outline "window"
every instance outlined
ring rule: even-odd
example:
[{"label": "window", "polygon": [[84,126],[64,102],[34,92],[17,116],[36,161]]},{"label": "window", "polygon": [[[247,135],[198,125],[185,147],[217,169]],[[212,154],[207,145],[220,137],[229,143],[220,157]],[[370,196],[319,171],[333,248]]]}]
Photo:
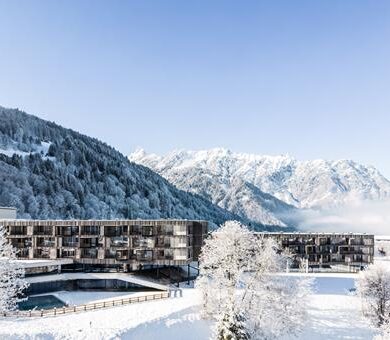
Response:
[{"label": "window", "polygon": [[143,226],[142,229],[142,236],[153,236],[153,226]]},{"label": "window", "polygon": [[62,249],[62,257],[74,257],[75,255],[75,250],[73,249]]},{"label": "window", "polygon": [[79,245],[78,240],[79,242],[78,237],[63,237],[62,242],[62,246],[67,247],[78,247]]},{"label": "window", "polygon": [[153,251],[151,250],[137,250],[136,253],[138,262],[139,261],[152,261],[153,259]]},{"label": "window", "polygon": [[132,226],[131,227],[131,234],[138,235],[141,233],[141,227],[138,225],[134,225]]},{"label": "window", "polygon": [[86,226],[82,227],[82,233],[85,235],[99,235],[100,233],[100,227],[98,226]]}]

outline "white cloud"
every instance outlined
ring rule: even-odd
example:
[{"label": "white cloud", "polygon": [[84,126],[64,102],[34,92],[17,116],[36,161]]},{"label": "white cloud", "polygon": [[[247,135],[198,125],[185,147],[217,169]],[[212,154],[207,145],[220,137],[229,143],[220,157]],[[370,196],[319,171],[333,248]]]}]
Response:
[{"label": "white cloud", "polygon": [[361,201],[334,209],[312,210],[300,210],[294,218],[300,230],[322,232],[358,232],[373,233],[379,235],[390,235],[390,201]]}]

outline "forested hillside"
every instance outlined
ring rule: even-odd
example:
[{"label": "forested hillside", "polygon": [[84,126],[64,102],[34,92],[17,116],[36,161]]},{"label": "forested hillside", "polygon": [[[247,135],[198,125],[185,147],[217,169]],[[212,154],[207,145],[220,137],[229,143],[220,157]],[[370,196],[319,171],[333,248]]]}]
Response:
[{"label": "forested hillside", "polygon": [[0,107],[0,206],[15,206],[18,210],[18,217],[46,219],[59,218],[69,219],[76,218],[88,219],[95,218],[101,219],[124,218],[173,218],[206,219],[218,224],[228,219],[237,219],[238,217],[198,196],[179,190],[148,168],[132,163],[124,156],[113,148],[98,140],[43,120],[15,109],[7,109]]}]

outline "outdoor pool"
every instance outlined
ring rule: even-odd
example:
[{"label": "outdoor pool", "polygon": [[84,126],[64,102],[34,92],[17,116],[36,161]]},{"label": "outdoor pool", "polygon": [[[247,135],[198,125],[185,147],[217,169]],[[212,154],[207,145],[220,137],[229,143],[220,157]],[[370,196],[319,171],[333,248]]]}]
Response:
[{"label": "outdoor pool", "polygon": [[58,308],[62,307],[66,305],[64,302],[53,295],[42,295],[40,296],[34,296],[28,297],[28,299],[19,303],[18,304],[18,309],[21,310],[32,310],[35,308],[40,310],[41,309],[50,309],[55,307]]}]

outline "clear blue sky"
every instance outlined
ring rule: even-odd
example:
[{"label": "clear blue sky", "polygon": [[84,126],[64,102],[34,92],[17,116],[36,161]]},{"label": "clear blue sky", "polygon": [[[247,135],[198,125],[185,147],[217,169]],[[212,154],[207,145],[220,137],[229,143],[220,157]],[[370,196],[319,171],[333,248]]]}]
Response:
[{"label": "clear blue sky", "polygon": [[18,108],[103,140],[127,154],[140,146],[151,152],[163,153],[176,148],[199,149],[220,146],[230,148],[235,151],[271,154],[288,153],[300,159],[325,158],[350,158],[376,166],[390,178],[390,0],[262,1],[37,1],[0,0],[0,105]]}]

